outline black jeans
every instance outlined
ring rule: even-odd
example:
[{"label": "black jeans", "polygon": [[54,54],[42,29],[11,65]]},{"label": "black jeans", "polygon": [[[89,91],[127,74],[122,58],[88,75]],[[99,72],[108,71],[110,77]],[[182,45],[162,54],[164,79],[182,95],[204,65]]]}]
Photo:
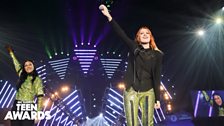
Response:
[{"label": "black jeans", "polygon": [[[34,120],[20,120],[16,119],[18,120],[11,120],[11,126],[34,126]],[[11,111],[17,111],[17,109],[16,105],[18,102],[18,100],[15,100],[12,108]]]}]

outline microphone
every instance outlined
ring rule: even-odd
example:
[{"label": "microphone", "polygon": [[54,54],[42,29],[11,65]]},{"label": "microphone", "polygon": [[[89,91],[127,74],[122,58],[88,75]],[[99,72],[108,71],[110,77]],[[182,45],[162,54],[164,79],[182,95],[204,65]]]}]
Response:
[{"label": "microphone", "polygon": [[105,9],[104,8],[103,5],[100,5],[99,7],[99,11],[100,9],[101,11]]}]

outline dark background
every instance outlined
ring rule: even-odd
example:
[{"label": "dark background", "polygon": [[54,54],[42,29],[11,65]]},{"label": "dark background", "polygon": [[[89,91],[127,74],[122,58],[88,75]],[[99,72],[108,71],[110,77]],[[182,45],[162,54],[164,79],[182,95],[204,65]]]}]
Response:
[{"label": "dark background", "polygon": [[[131,38],[134,38],[137,29],[141,26],[148,26],[152,31],[158,47],[164,52],[163,69],[162,73],[164,76],[163,80],[166,87],[176,93],[174,102],[176,111],[185,110],[191,110],[191,99],[188,91],[195,89],[205,89],[209,90],[213,89],[220,90],[224,90],[224,82],[223,39],[216,38],[223,38],[223,30],[219,36],[212,36],[216,39],[208,39],[202,40],[194,34],[195,29],[202,27],[209,27],[214,14],[224,6],[224,2],[220,0],[171,0],[167,1],[161,0],[114,0],[110,9],[113,16]],[[128,52],[127,47],[122,42],[111,30],[107,23],[106,18],[102,15],[98,9],[100,2],[99,0],[21,0],[17,1],[13,0],[1,0],[0,5],[0,79],[9,80],[16,83],[17,79],[12,63],[4,47],[7,44],[12,45],[16,54],[21,62],[27,58],[36,60],[37,65],[40,61],[45,62],[49,59],[45,50],[49,50],[53,53],[54,48],[56,51],[66,50],[70,55],[75,47],[74,42],[74,33],[80,46],[82,34],[86,39],[90,33],[93,33],[92,41],[94,42],[99,36],[103,36],[100,42],[97,46],[98,54],[115,51],[119,54],[122,54],[122,58],[126,61],[126,56]],[[105,88],[111,84],[114,85],[122,79],[123,72],[120,72],[111,82],[102,77],[102,72],[98,62],[93,63],[92,71],[86,76],[82,75],[77,65],[70,69],[70,75],[64,81],[75,84],[82,89],[83,96],[89,99],[91,93],[95,93],[99,99],[102,98]],[[54,85],[50,83],[49,85],[56,87],[60,85],[60,81]],[[80,29],[84,29],[84,33],[80,33]],[[97,102],[101,105],[101,99]],[[108,31],[103,30],[108,27]],[[207,36],[212,34],[205,34]]]}]

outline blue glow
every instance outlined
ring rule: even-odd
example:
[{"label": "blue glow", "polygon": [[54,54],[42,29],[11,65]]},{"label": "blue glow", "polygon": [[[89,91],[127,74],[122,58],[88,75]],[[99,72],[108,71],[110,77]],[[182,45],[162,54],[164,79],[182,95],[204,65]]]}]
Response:
[{"label": "blue glow", "polygon": [[69,108],[72,109],[79,103],[81,102],[77,101],[72,107]]},{"label": "blue glow", "polygon": [[115,122],[110,119],[106,116],[105,115],[105,119],[109,120],[111,123],[115,124]]},{"label": "blue glow", "polygon": [[65,69],[62,69],[54,71],[57,73],[64,72],[67,70]]},{"label": "blue glow", "polygon": [[116,119],[117,117],[110,113],[111,112],[106,111],[107,114],[108,112],[108,114]]},{"label": "blue glow", "polygon": [[77,98],[78,98],[78,95],[76,95],[73,99],[69,101],[66,105],[68,105]]},{"label": "blue glow", "polygon": [[11,85],[8,85],[8,86],[0,102],[0,105],[5,96],[8,90]]},{"label": "blue glow", "polygon": [[96,52],[98,50],[93,50],[81,49],[76,49],[73,51],[78,52]]},{"label": "blue glow", "polygon": [[122,108],[110,100],[108,98],[107,101],[108,101],[114,106],[115,106],[121,110],[123,110],[123,108]]},{"label": "blue glow", "polygon": [[83,71],[88,71],[90,69],[86,68],[82,68]]},{"label": "blue glow", "polygon": [[101,65],[108,66],[119,66],[119,64],[103,64]]},{"label": "blue glow", "polygon": [[70,95],[66,97],[63,101],[65,101],[75,93],[78,91],[76,90],[74,91],[70,94]]},{"label": "blue glow", "polygon": [[[118,114],[121,115],[121,113],[117,111],[108,105],[105,106],[109,108]],[[123,116],[123,115],[122,114],[122,116]]]},{"label": "blue glow", "polygon": [[69,65],[67,63],[66,64],[62,64],[58,65],[54,66],[56,65],[52,66],[52,68],[64,67],[65,65]]},{"label": "blue glow", "polygon": [[89,65],[81,65],[81,68],[89,68],[91,66]]},{"label": "blue glow", "polygon": [[79,107],[74,111],[72,112],[75,113],[82,108],[80,107]]},{"label": "blue glow", "polygon": [[111,68],[117,69],[118,67],[105,66],[102,67],[107,68],[113,69]]},{"label": "blue glow", "polygon": [[118,102],[123,105],[123,102],[119,100],[119,99],[115,97],[110,94],[107,94]]},{"label": "blue glow", "polygon": [[5,87],[8,82],[9,81],[6,81],[0,93],[0,96]]},{"label": "blue glow", "polygon": [[8,99],[11,94],[13,90],[13,89],[12,87],[4,102],[2,106],[3,109],[6,102],[7,100],[8,102]]},{"label": "blue glow", "polygon": [[109,89],[116,94],[123,99],[123,96],[111,88]]},{"label": "blue glow", "polygon": [[13,98],[15,97],[16,92],[15,90],[9,102],[8,103],[7,108],[9,108],[9,106],[11,103]]},{"label": "blue glow", "polygon": [[61,69],[67,69],[69,67],[65,66],[62,66],[64,67],[53,68],[53,70],[56,70],[54,71]]},{"label": "blue glow", "polygon": [[57,62],[69,60],[69,58],[64,58],[66,59],[55,60],[47,62],[49,63],[56,63]]},{"label": "blue glow", "polygon": [[106,59],[102,58],[99,60],[106,61],[122,61],[122,59]]},{"label": "blue glow", "polygon": [[86,64],[90,65],[92,63],[90,62],[80,62],[81,66],[82,64]]},{"label": "blue glow", "polygon": [[93,59],[78,59],[78,61],[93,61]]},{"label": "blue glow", "polygon": [[97,53],[74,53],[77,55],[95,55]]},{"label": "blue glow", "polygon": [[94,58],[94,56],[85,56],[84,56],[81,55],[76,57],[80,58]]}]

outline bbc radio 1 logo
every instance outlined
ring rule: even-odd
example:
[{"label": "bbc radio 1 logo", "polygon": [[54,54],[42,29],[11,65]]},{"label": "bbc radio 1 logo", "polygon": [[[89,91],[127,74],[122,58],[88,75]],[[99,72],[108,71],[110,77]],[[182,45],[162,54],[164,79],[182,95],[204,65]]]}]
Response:
[{"label": "bbc radio 1 logo", "polygon": [[8,111],[4,119],[5,120],[35,120],[37,118],[39,120],[45,119],[47,120],[51,119],[50,111],[44,111],[46,112],[41,111],[37,111],[37,104],[30,103],[28,102],[24,102],[18,101],[16,105],[16,110],[10,111]]}]

